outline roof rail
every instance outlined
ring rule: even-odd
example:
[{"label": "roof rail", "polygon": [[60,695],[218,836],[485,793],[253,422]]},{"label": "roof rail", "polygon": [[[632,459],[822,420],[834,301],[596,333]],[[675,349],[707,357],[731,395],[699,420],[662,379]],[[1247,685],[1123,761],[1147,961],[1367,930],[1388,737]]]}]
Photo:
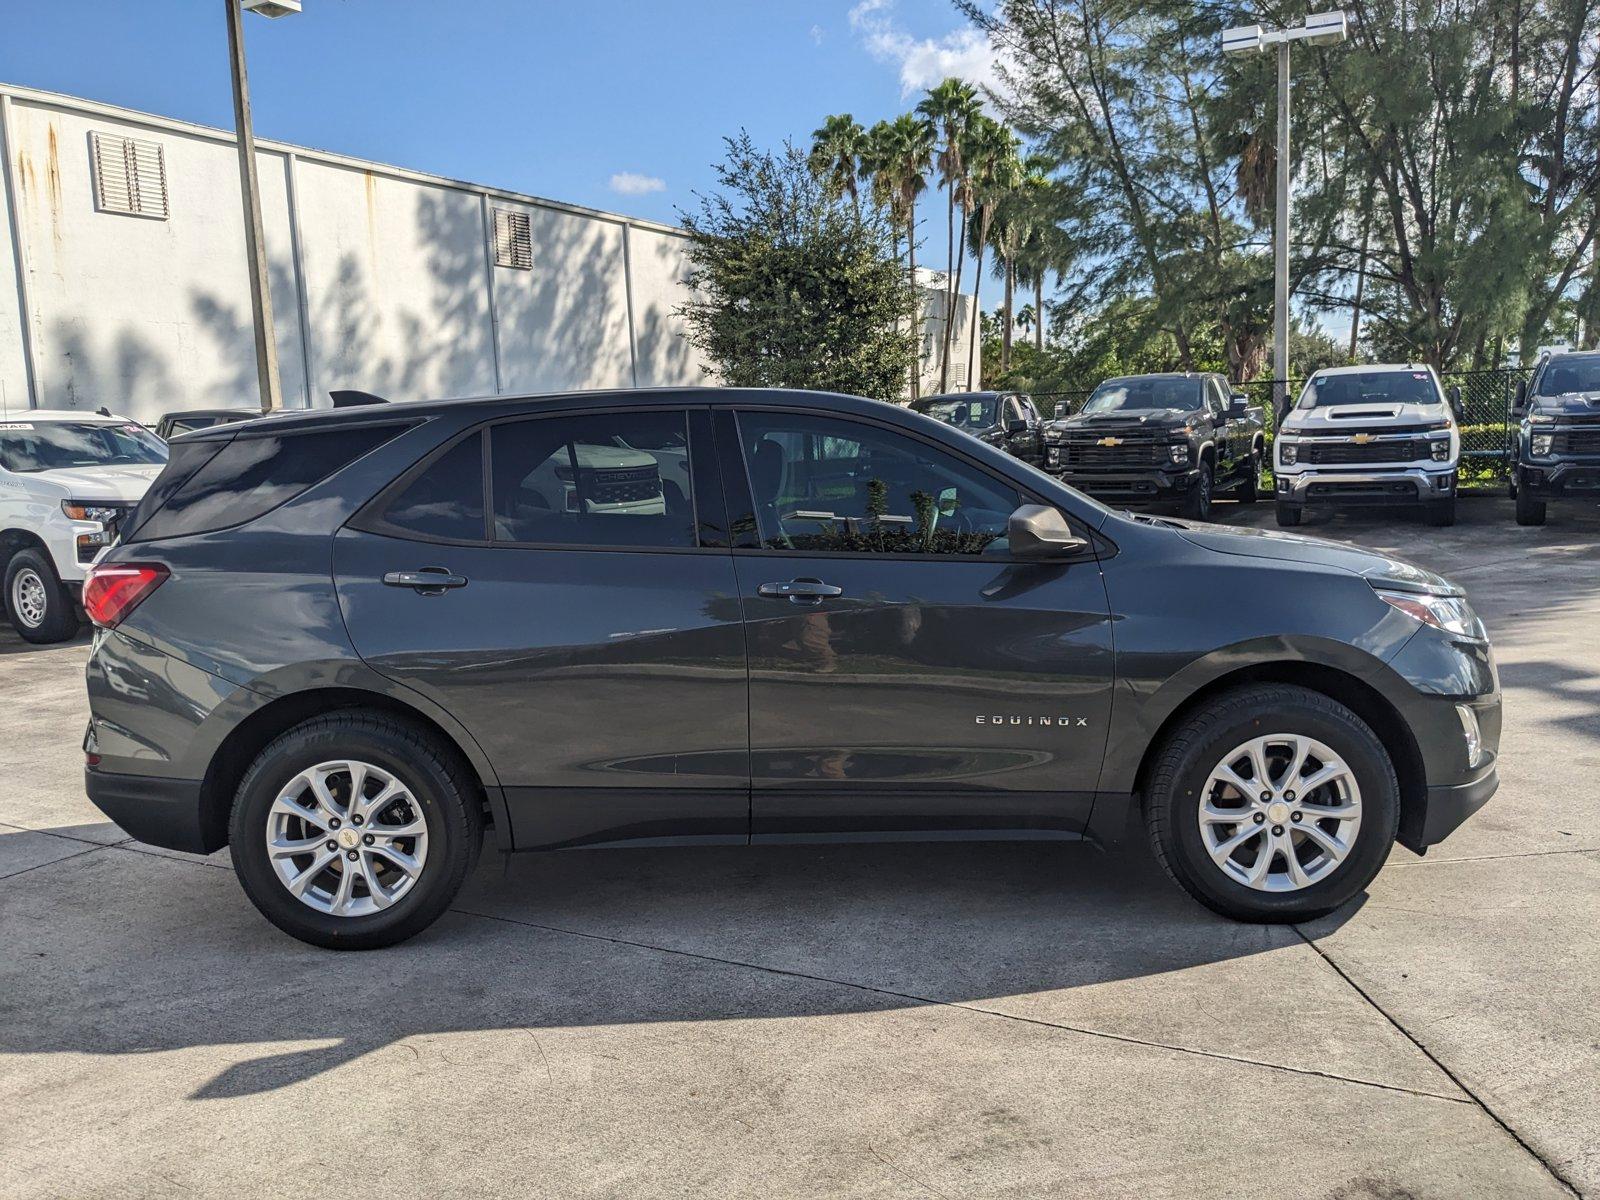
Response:
[{"label": "roof rail", "polygon": [[334,408],[355,407],[376,404],[385,404],[390,403],[386,399],[364,391],[344,389],[330,391],[329,395]]}]

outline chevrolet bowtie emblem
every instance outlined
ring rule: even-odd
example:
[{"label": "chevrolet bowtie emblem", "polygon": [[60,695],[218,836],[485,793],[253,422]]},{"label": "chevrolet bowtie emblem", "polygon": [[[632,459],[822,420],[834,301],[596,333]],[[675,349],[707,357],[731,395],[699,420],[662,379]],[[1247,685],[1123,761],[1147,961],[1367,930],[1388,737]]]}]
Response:
[{"label": "chevrolet bowtie emblem", "polygon": [[1123,439],[1115,437],[1107,436],[1099,439],[1097,444],[1106,447],[1114,447],[1123,444]]},{"label": "chevrolet bowtie emblem", "polygon": [[1366,433],[1355,433],[1351,439],[1354,444],[1361,445],[1366,445],[1374,440],[1374,435]]}]

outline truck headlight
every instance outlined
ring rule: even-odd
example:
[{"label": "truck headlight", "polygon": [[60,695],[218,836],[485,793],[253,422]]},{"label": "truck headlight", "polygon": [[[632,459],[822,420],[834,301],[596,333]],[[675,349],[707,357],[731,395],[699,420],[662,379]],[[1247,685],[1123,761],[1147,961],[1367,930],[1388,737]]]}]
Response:
[{"label": "truck headlight", "polygon": [[1180,465],[1187,464],[1190,456],[1190,449],[1187,443],[1176,443],[1169,447],[1170,460],[1173,464]]},{"label": "truck headlight", "polygon": [[1536,433],[1531,435],[1531,451],[1534,456],[1539,457],[1547,456],[1552,452],[1553,442],[1553,433]]},{"label": "truck headlight", "polygon": [[1279,459],[1281,465],[1290,466],[1297,464],[1298,452],[1298,444],[1280,439],[1277,443]]},{"label": "truck headlight", "polygon": [[1464,597],[1374,589],[1381,600],[1420,622],[1453,635],[1482,641],[1487,639],[1483,625]]},{"label": "truck headlight", "polygon": [[120,513],[118,509],[89,502],[70,500],[62,500],[61,505],[62,512],[71,520],[86,521],[95,521],[104,524],[109,524],[115,521]]},{"label": "truck headlight", "polygon": [[1448,439],[1430,441],[1430,451],[1433,462],[1444,462],[1449,460],[1450,444]]}]

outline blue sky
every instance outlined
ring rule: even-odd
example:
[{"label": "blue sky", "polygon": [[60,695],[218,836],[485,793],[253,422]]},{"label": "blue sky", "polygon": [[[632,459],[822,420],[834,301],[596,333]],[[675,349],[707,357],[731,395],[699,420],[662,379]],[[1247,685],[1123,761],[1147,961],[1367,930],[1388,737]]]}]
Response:
[{"label": "blue sky", "polygon": [[[827,113],[849,110],[864,124],[909,108],[922,87],[952,71],[981,77],[988,64],[987,50],[948,0],[828,0],[806,4],[768,0],[588,0],[580,5],[496,0],[304,0],[304,14],[273,21],[247,15],[246,34],[257,135],[665,221],[709,184],[721,137],[745,126],[759,142],[804,141]],[[0,43],[0,79],[218,126],[232,127],[224,10],[217,0],[10,0]]]}]

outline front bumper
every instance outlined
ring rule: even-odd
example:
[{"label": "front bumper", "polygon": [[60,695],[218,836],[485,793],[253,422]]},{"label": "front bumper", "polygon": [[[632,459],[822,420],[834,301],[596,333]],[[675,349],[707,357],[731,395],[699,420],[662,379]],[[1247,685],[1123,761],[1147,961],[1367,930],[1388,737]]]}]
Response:
[{"label": "front bumper", "polygon": [[1554,458],[1533,463],[1519,462],[1517,466],[1517,484],[1519,492],[1526,492],[1531,498],[1543,500],[1573,496],[1600,497],[1600,459],[1587,457],[1580,459],[1566,459]]},{"label": "front bumper", "polygon": [[1046,470],[1064,483],[1088,495],[1105,500],[1114,500],[1126,504],[1158,504],[1179,502],[1191,492],[1199,477],[1198,469],[1130,468],[1096,470],[1071,467],[1065,468],[1047,465]]},{"label": "front bumper", "polygon": [[1275,477],[1276,498],[1280,502],[1301,505],[1376,505],[1419,504],[1447,500],[1456,494],[1457,472],[1454,466],[1436,471],[1416,466],[1354,471],[1318,468],[1295,469],[1291,472],[1279,467]]}]

